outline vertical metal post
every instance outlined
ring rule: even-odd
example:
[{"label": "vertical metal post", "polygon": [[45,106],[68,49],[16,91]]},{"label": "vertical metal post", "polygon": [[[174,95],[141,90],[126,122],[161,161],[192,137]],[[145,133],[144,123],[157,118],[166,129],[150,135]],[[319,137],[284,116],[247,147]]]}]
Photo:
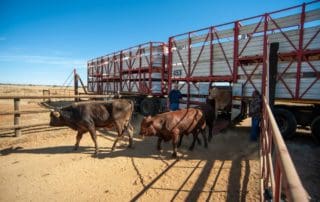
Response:
[{"label": "vertical metal post", "polygon": [[268,41],[267,30],[268,32],[268,25],[269,15],[267,12],[264,16],[264,27],[263,44],[263,63],[262,80],[262,85],[261,94],[265,96],[266,94],[266,81],[267,65],[268,49],[267,45]]},{"label": "vertical metal post", "polygon": [[161,71],[161,94],[162,96],[165,92],[164,91],[165,86],[164,85],[164,75],[167,70],[168,69],[164,69],[166,68],[165,61],[165,45],[163,44],[161,44],[162,50],[162,61],[161,68],[162,66]]},{"label": "vertical metal post", "polygon": [[172,49],[171,51],[172,47],[172,37],[169,37],[168,46],[168,65],[167,63],[168,67],[168,90],[167,88],[168,95],[172,87]]},{"label": "vertical metal post", "polygon": [[[76,69],[74,69],[74,93],[76,96],[79,95],[78,88],[78,76],[76,72]],[[75,102],[79,101],[79,98],[75,98],[74,100]]]},{"label": "vertical metal post", "polygon": [[[18,126],[20,125],[20,98],[14,98],[14,110],[15,112],[19,112],[19,113],[15,113],[14,116],[14,126]],[[17,137],[21,135],[21,129],[19,128],[15,128],[15,137]]]},{"label": "vertical metal post", "polygon": [[152,50],[153,46],[153,44],[154,43],[150,42],[150,53],[149,68],[149,72],[148,70],[149,78],[149,86],[148,93],[150,94],[152,93],[151,88],[152,90],[152,84],[151,77],[153,65],[153,54],[152,56],[153,52]]},{"label": "vertical metal post", "polygon": [[120,62],[119,73],[120,83],[119,81],[120,86],[119,91],[122,92],[123,91],[122,84],[123,86],[122,81],[123,77],[122,79],[123,64],[123,53],[121,50],[120,55]]},{"label": "vertical metal post", "polygon": [[239,21],[236,21],[234,24],[234,46],[233,59],[234,57],[233,64],[233,82],[237,82],[238,72],[238,56],[239,40],[238,38],[239,34]]},{"label": "vertical metal post", "polygon": [[272,110],[274,105],[275,97],[276,81],[277,77],[278,55],[279,44],[278,42],[276,43],[272,43],[270,44],[269,59],[269,75],[268,79],[269,85],[269,104]]},{"label": "vertical metal post", "polygon": [[191,41],[192,43],[191,38],[191,34],[189,31],[188,36],[188,65],[187,80],[187,108],[189,108],[190,104],[190,85],[191,69]]},{"label": "vertical metal post", "polygon": [[298,99],[300,96],[300,87],[301,73],[301,69],[303,54],[304,50],[303,49],[304,29],[305,15],[305,9],[306,5],[304,2],[302,5],[302,10],[300,18],[300,22],[299,39],[299,47],[297,53],[298,54],[297,57],[298,61],[297,62],[297,67],[296,82],[296,86],[295,99]]},{"label": "vertical metal post", "polygon": [[[141,73],[142,61],[142,50],[141,45],[139,45],[137,53],[140,55],[138,55],[139,57],[139,62],[138,75],[139,79],[138,84],[138,89],[139,87],[138,91],[141,93],[145,93],[140,91],[142,90],[141,87],[142,87],[144,83],[142,83],[142,79],[141,76],[142,72]],[[144,81],[146,79],[144,78],[143,78]]]},{"label": "vertical metal post", "polygon": [[213,75],[213,64],[214,54],[214,50],[213,39],[214,41],[213,32],[213,27],[210,27],[210,77],[214,76]]},{"label": "vertical metal post", "polygon": [[132,80],[131,82],[132,72],[132,50],[129,50],[129,69],[128,67],[129,72],[128,70],[129,76],[129,86],[128,84],[129,88],[128,91],[131,92],[131,84]]}]

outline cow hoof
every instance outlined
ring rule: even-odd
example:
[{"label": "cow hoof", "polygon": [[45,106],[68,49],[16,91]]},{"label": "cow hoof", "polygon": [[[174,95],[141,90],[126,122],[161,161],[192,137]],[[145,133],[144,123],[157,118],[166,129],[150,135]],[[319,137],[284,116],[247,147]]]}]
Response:
[{"label": "cow hoof", "polygon": [[75,151],[77,151],[79,147],[77,146],[76,146],[72,149]]},{"label": "cow hoof", "polygon": [[172,158],[177,158],[177,153],[174,152],[172,155]]}]

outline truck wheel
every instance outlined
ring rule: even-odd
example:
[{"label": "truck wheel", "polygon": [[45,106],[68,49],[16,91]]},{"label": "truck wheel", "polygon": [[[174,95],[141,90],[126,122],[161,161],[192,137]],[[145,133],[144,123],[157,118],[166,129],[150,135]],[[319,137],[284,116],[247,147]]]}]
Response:
[{"label": "truck wheel", "polygon": [[320,140],[320,116],[316,117],[312,122],[311,127],[312,134],[319,140]]},{"label": "truck wheel", "polygon": [[274,110],[274,115],[281,133],[284,139],[289,139],[293,137],[296,130],[297,124],[297,122],[294,115],[289,111],[285,109],[280,109],[280,108]]},{"label": "truck wheel", "polygon": [[146,116],[150,115],[154,115],[158,112],[159,106],[159,104],[158,104],[156,99],[148,98],[146,98],[141,102],[140,107],[140,111],[142,115]]}]

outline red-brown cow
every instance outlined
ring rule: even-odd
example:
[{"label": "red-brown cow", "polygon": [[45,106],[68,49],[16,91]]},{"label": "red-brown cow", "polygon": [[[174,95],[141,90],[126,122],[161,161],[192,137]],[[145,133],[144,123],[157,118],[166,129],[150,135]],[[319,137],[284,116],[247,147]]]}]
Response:
[{"label": "red-brown cow", "polygon": [[205,122],[205,118],[201,110],[197,109],[190,108],[176,111],[168,112],[151,117],[145,117],[141,124],[140,135],[145,136],[158,136],[157,150],[161,150],[161,143],[163,139],[166,142],[172,139],[173,148],[173,152],[172,157],[177,157],[177,144],[180,137],[181,141],[183,135],[193,134],[193,141],[188,150],[193,150],[199,132],[201,132],[205,143],[205,147],[208,146],[206,137],[205,132],[206,123]]}]

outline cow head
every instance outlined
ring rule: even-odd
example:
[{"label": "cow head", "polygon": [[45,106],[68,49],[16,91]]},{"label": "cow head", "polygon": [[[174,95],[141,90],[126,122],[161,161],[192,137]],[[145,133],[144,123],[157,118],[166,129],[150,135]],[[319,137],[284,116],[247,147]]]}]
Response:
[{"label": "cow head", "polygon": [[155,136],[160,129],[161,131],[162,125],[163,127],[164,120],[163,120],[160,118],[148,116],[149,117],[144,117],[141,123],[140,131],[140,135],[145,136]]},{"label": "cow head", "polygon": [[50,121],[49,125],[52,126],[64,126],[65,124],[64,125],[64,120],[61,113],[61,110],[52,110],[50,114]]}]

